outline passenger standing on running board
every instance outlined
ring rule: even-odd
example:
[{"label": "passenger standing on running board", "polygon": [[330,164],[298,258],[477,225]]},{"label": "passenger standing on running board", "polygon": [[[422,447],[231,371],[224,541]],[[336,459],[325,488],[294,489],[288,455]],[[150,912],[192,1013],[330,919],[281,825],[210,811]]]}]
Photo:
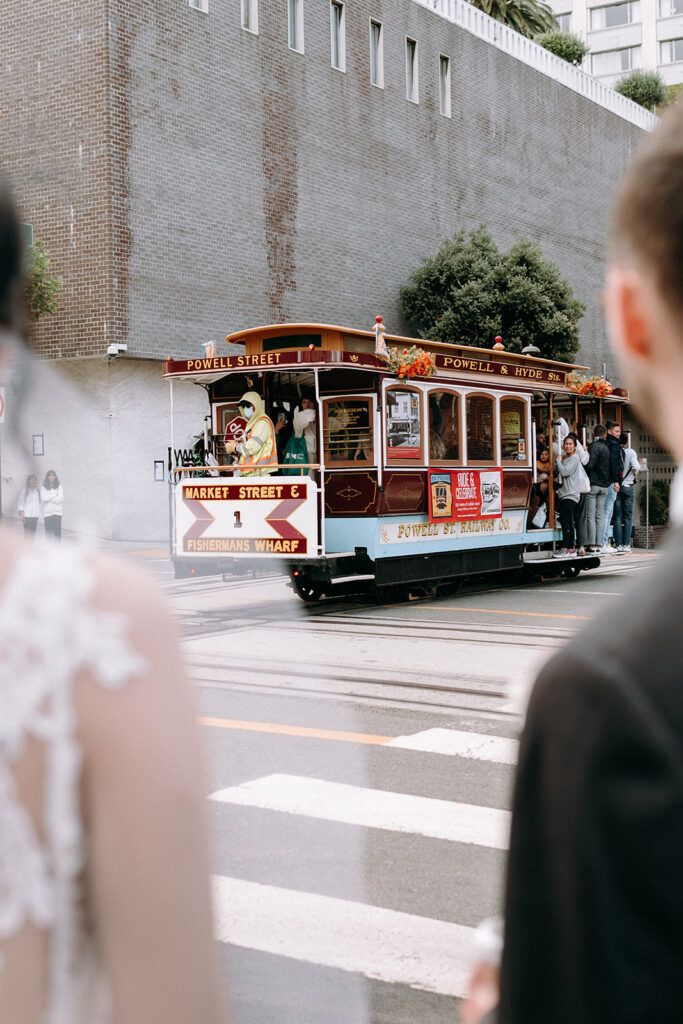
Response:
[{"label": "passenger standing on running board", "polygon": [[576,520],[580,496],[579,482],[580,478],[580,460],[576,450],[574,438],[567,436],[563,443],[564,454],[558,457],[556,462],[557,472],[561,482],[557,494],[560,503],[559,512],[562,531],[562,548],[553,554],[553,557],[566,558],[576,556]]},{"label": "passenger standing on running board", "polygon": [[616,499],[614,509],[614,536],[617,554],[631,553],[631,540],[635,483],[639,469],[639,463],[635,450],[628,446],[628,434],[622,433],[619,440],[623,455],[623,465],[621,486]]},{"label": "passenger standing on running board", "polygon": [[599,542],[603,553],[614,553],[608,544],[609,533],[615,501],[621,485],[622,469],[622,454],[619,442],[621,431],[620,425],[616,421],[608,420],[606,424],[607,432],[607,441],[610,457],[610,485],[605,503],[604,514],[603,532]]},{"label": "passenger standing on running board", "polygon": [[588,550],[592,552],[599,552],[604,526],[604,510],[608,492],[611,488],[609,451],[606,441],[607,432],[604,425],[600,424],[594,428],[594,441],[588,446],[589,454],[589,462],[586,468],[591,484],[591,490],[586,496],[586,506]]}]

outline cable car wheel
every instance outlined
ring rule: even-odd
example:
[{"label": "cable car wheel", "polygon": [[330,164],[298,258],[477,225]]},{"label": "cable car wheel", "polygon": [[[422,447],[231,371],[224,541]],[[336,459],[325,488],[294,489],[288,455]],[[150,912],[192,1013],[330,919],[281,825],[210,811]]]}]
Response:
[{"label": "cable car wheel", "polygon": [[574,565],[563,567],[562,573],[566,578],[571,579],[578,577],[581,571],[581,567]]},{"label": "cable car wheel", "polygon": [[293,588],[299,597],[306,603],[313,603],[318,601],[321,597],[323,593],[323,587],[320,582],[311,580],[307,577],[303,575],[292,575],[291,579]]}]

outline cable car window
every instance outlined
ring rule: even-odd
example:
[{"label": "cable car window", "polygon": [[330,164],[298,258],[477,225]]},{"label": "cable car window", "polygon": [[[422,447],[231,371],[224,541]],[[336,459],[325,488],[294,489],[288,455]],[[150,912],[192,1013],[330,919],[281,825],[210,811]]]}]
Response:
[{"label": "cable car window", "polygon": [[467,396],[466,403],[467,455],[468,463],[479,462],[495,465],[494,399],[486,395],[475,394]]},{"label": "cable car window", "polygon": [[394,461],[422,461],[421,393],[416,391],[397,388],[386,390],[387,459]]},{"label": "cable car window", "polygon": [[372,399],[355,397],[342,399],[328,399],[323,402],[323,439],[326,465],[330,466],[363,463],[370,465],[374,464],[374,454],[372,420]]},{"label": "cable car window", "polygon": [[431,390],[428,396],[429,420],[429,462],[446,462],[459,464],[461,460],[460,439],[459,408],[460,400],[458,394],[449,391]]},{"label": "cable car window", "polygon": [[527,433],[527,407],[525,402],[516,398],[503,398],[500,402],[500,424],[502,461],[528,464],[529,447]]},{"label": "cable car window", "polygon": [[319,334],[297,334],[295,335],[280,335],[276,337],[263,339],[262,346],[262,351],[267,352],[288,349],[307,349],[312,345],[317,348],[320,348],[322,344],[322,336]]}]

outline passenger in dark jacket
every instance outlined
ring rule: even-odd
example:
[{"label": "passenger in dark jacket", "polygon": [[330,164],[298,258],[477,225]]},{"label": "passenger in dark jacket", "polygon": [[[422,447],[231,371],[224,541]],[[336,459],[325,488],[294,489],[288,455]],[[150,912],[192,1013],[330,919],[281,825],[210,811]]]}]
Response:
[{"label": "passenger in dark jacket", "polygon": [[606,438],[609,455],[609,473],[610,481],[605,504],[602,537],[598,532],[598,542],[604,551],[612,551],[608,546],[608,534],[617,495],[621,485],[622,469],[623,460],[621,447],[619,443],[621,428],[616,421],[608,420],[606,424],[607,434]]},{"label": "passenger in dark jacket", "polygon": [[594,441],[588,446],[589,460],[586,468],[591,484],[591,491],[586,496],[586,533],[588,549],[594,551],[599,551],[604,530],[604,510],[609,488],[612,482],[610,472],[610,450],[606,442],[607,431],[604,425],[597,425],[594,431]]}]

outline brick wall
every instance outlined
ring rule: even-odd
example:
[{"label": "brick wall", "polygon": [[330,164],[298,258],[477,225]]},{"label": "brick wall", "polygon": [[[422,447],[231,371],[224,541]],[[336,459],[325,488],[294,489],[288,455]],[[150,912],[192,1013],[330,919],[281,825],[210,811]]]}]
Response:
[{"label": "brick wall", "polygon": [[0,70],[0,164],[13,184],[21,204],[23,219],[33,224],[35,236],[43,241],[52,259],[51,272],[62,280],[59,312],[42,323],[34,336],[39,353],[52,356],[82,356],[104,351],[113,315],[110,264],[110,182],[107,131],[108,92],[106,18],[103,0],[79,0],[78,4],[47,0],[3,4],[0,19],[4,54]]},{"label": "brick wall", "polygon": [[[23,0],[14,5],[12,40],[16,74],[3,73],[14,125],[23,133],[8,162],[28,213],[53,254],[55,271],[65,280],[61,313],[37,332],[41,351],[57,355],[104,351],[105,341],[126,340],[131,355],[159,358],[195,354],[202,343],[248,325],[285,320],[322,320],[366,327],[381,312],[390,330],[409,331],[400,316],[397,290],[420,260],[455,230],[485,223],[502,247],[525,234],[559,265],[589,309],[582,323],[582,359],[598,369],[604,359],[611,367],[597,302],[603,268],[605,221],[612,189],[642,131],[408,0],[374,0],[346,6],[346,73],[330,68],[329,0],[304,0],[305,53],[288,50],[285,1],[259,3],[259,35],[240,29],[240,0],[209,0],[209,14],[197,12],[184,0],[111,0],[107,41],[103,0],[86,0],[72,9],[59,1]],[[384,22],[385,89],[369,85],[369,16]],[[405,35],[419,41],[420,103],[405,100]],[[451,57],[452,118],[438,113],[438,54]],[[34,84],[36,59],[42,59],[42,86]],[[107,60],[111,70],[109,94],[104,88]]]}]

